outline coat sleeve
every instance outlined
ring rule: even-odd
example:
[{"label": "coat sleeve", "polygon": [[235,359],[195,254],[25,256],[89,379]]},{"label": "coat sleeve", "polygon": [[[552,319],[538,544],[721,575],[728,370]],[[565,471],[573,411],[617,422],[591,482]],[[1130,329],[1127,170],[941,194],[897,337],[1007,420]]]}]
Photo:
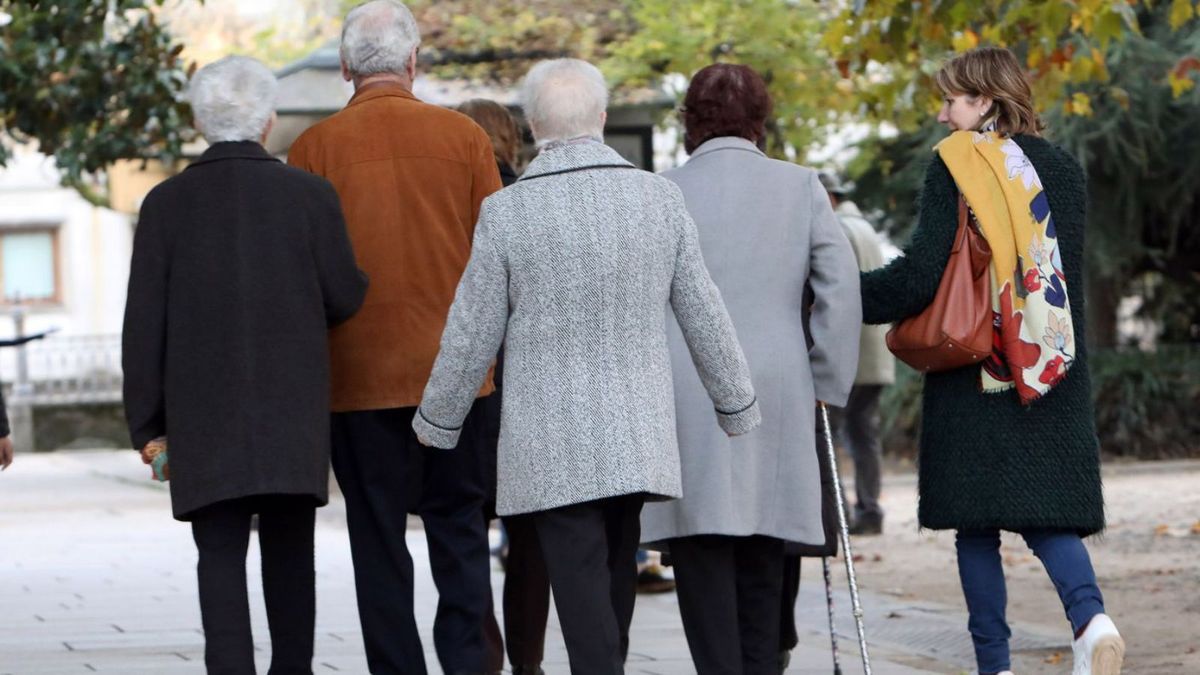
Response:
[{"label": "coat sleeve", "polygon": [[413,428],[422,444],[448,449],[457,445],[465,419],[504,338],[508,319],[508,271],[501,245],[489,224],[489,212],[485,203],[475,231],[470,259],[458,286],[441,340],[440,350],[413,422]]},{"label": "coat sleeve", "polygon": [[327,324],[332,327],[346,321],[356,313],[364,302],[368,284],[367,276],[357,265],[336,191],[327,181],[321,180],[321,189],[316,192],[316,197],[319,202],[314,209],[318,216],[312,237],[312,247],[324,302]]},{"label": "coat sleeve", "polygon": [[167,335],[167,306],[170,265],[163,219],[155,194],[146,197],[140,212],[134,239],[122,336],[123,395],[126,417],[134,449],[141,449],[151,440],[167,434],[164,379]]},{"label": "coat sleeve", "polygon": [[730,436],[749,432],[761,424],[761,413],[752,384],[748,365],[726,306],[703,261],[696,226],[688,212],[681,193],[672,185],[673,194],[668,206],[676,222],[678,235],[674,273],[670,294],[670,303],[702,382],[715,406],[718,424]]},{"label": "coat sleeve", "polygon": [[884,267],[861,276],[861,287],[864,321],[869,324],[883,324],[901,320],[921,312],[932,302],[949,258],[957,227],[957,209],[958,191],[948,169],[940,157],[935,156],[929,165],[920,199],[917,224],[910,242],[904,249],[904,254]]},{"label": "coat sleeve", "polygon": [[810,274],[808,282],[813,295],[809,323],[812,341],[809,354],[814,393],[817,399],[836,406],[845,406],[857,372],[862,315],[858,269],[854,250],[834,212],[827,196],[814,171],[809,187],[813,205],[810,233]]}]

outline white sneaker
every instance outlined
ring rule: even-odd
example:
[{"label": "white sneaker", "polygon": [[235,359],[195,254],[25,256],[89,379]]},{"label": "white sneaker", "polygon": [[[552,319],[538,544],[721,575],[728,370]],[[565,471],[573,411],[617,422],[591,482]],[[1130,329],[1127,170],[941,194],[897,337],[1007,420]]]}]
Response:
[{"label": "white sneaker", "polygon": [[1074,662],[1073,675],[1120,675],[1125,651],[1125,644],[1110,617],[1104,614],[1098,614],[1092,619],[1080,638],[1073,642],[1073,652]]}]

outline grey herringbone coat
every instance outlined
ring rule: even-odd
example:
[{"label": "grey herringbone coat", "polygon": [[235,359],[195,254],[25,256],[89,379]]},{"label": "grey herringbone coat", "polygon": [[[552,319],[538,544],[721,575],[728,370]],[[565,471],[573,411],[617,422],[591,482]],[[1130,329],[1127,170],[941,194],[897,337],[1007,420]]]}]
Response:
[{"label": "grey herringbone coat", "polygon": [[471,258],[458,289],[414,427],[423,442],[441,448],[455,447],[461,424],[502,341],[505,349],[504,392],[498,464],[497,511],[501,516],[532,512],[619,495],[646,493],[652,498],[678,498],[681,493],[671,364],[665,327],[667,305],[673,309],[716,411],[707,421],[734,435],[758,426],[760,416],[747,365],[727,312],[702,260],[695,227],[677,187],[666,179],[635,169],[613,150],[595,141],[550,146],[531,163],[521,181],[486,199],[477,225]]}]

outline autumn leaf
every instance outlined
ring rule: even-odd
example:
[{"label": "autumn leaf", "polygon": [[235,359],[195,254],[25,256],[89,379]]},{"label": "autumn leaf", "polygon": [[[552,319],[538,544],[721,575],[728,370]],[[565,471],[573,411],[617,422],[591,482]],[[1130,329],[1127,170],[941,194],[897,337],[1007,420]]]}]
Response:
[{"label": "autumn leaf", "polygon": [[1195,16],[1196,10],[1192,7],[1191,0],[1173,0],[1169,16],[1169,23],[1172,29],[1178,29]]},{"label": "autumn leaf", "polygon": [[1169,525],[1165,524],[1158,524],[1154,529],[1154,536],[1164,536],[1168,534],[1170,530]]},{"label": "autumn leaf", "polygon": [[1193,524],[1190,530],[1193,535],[1200,535],[1200,520]]},{"label": "autumn leaf", "polygon": [[1060,652],[1056,652],[1049,656],[1044,659],[1044,663],[1051,665],[1058,665],[1063,659],[1063,654]]}]

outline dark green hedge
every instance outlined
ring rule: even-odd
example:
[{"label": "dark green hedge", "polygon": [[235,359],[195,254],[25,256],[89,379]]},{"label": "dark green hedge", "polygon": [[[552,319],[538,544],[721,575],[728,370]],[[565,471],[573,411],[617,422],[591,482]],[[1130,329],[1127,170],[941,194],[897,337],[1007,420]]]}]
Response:
[{"label": "dark green hedge", "polygon": [[[1200,345],[1164,345],[1153,351],[1130,349],[1102,350],[1091,353],[1090,360],[1098,433],[1105,455],[1147,459],[1200,457]],[[915,456],[919,434],[921,381],[920,375],[901,364],[897,368],[897,383],[885,391],[882,403],[882,429],[885,451],[900,456]]]}]

